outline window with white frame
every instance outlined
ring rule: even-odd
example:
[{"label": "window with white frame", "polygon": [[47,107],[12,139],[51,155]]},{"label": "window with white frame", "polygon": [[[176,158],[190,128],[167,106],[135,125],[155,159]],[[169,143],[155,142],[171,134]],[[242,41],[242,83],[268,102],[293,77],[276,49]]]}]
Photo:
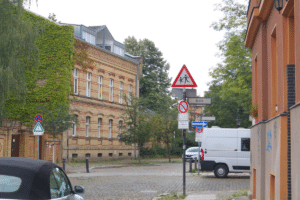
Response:
[{"label": "window with white frame", "polygon": [[102,76],[98,76],[98,99],[103,99],[102,92],[102,83],[103,77]]},{"label": "window with white frame", "polygon": [[109,101],[113,101],[113,79],[109,79]]},{"label": "window with white frame", "polygon": [[101,129],[102,119],[100,118],[98,118],[98,138],[102,137],[101,136]]},{"label": "window with white frame", "polygon": [[128,135],[130,135],[130,125],[128,125],[127,129],[128,127]]},{"label": "window with white frame", "polygon": [[109,121],[109,133],[108,138],[111,138],[112,136],[112,125],[113,121],[111,118]]},{"label": "window with white frame", "polygon": [[119,85],[119,103],[122,104],[123,88],[123,82],[120,82]]},{"label": "window with white frame", "polygon": [[132,91],[132,86],[133,85],[129,84],[128,93],[128,105],[131,105]]},{"label": "window with white frame", "polygon": [[95,45],[95,36],[84,31],[82,33],[82,37],[85,41],[94,45]]},{"label": "window with white frame", "polygon": [[91,96],[91,74],[89,71],[87,74],[87,79],[86,92],[86,96],[89,97]]},{"label": "window with white frame", "polygon": [[78,95],[78,69],[74,69],[74,94]]},{"label": "window with white frame", "polygon": [[[72,125],[72,136],[76,136],[76,124],[73,120]],[[75,118],[78,119],[78,115],[75,115]]]},{"label": "window with white frame", "polygon": [[89,127],[90,121],[90,117],[86,117],[86,137],[90,136],[89,135]]},{"label": "window with white frame", "polygon": [[117,46],[114,46],[114,53],[115,53],[121,56],[124,56],[124,49],[121,48]]}]

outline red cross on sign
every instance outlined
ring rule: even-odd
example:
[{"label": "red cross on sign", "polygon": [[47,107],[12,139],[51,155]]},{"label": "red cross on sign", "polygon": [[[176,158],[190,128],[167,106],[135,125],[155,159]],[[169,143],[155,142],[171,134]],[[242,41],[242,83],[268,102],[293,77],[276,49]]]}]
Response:
[{"label": "red cross on sign", "polygon": [[42,115],[38,115],[40,114],[36,115],[34,119],[35,119],[36,122],[41,122],[42,120]]},{"label": "red cross on sign", "polygon": [[189,107],[187,102],[185,101],[181,101],[179,104],[178,109],[180,113],[186,113],[187,112]]}]

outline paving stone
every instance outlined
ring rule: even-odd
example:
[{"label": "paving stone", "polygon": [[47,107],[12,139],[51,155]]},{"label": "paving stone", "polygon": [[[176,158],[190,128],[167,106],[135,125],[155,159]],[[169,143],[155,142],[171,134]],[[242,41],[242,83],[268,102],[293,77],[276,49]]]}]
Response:
[{"label": "paving stone", "polygon": [[[115,168],[93,168],[90,172],[92,173],[72,173],[68,174],[73,186],[80,185],[85,188],[85,194],[81,195],[87,200],[103,200],[101,199],[124,200],[151,200],[161,194],[176,192],[181,195],[183,191],[183,180],[182,163],[162,163],[158,165],[138,166],[134,166]],[[249,183],[250,178],[249,174],[229,174],[227,178],[223,179],[215,178],[213,173],[194,174],[186,173],[186,194],[191,195],[198,193],[205,195],[218,194],[216,199],[220,199],[222,195],[231,194],[240,190],[248,189],[250,188]]]}]

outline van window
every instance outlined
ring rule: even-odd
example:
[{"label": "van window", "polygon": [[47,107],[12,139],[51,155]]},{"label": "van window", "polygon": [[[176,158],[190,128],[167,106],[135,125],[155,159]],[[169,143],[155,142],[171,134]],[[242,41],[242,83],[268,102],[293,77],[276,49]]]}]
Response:
[{"label": "van window", "polygon": [[241,151],[250,151],[250,138],[241,138]]}]

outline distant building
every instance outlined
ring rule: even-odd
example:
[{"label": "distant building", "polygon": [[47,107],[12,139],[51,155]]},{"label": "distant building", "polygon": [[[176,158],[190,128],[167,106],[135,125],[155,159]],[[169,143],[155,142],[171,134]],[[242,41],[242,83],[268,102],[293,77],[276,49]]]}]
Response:
[{"label": "distant building", "polygon": [[124,94],[129,95],[139,96],[139,80],[142,74],[142,60],[138,57],[125,53],[125,45],[115,40],[106,26],[89,26],[70,24],[75,27],[75,39],[79,42],[89,43],[88,52],[89,57],[94,61],[94,66],[91,66],[84,70],[77,62],[73,71],[74,95],[71,95],[70,112],[76,115],[80,123],[79,127],[75,126],[63,134],[63,145],[62,157],[72,159],[84,159],[88,156],[90,159],[113,158],[120,158],[133,157],[135,154],[133,145],[129,146],[119,142],[118,135],[121,131],[122,119],[122,115],[125,111],[126,103],[123,97]]},{"label": "distant building", "polygon": [[300,21],[300,0],[283,0],[283,5],[280,13],[276,8],[273,0],[250,0],[249,3],[247,21],[247,32],[244,45],[252,50],[252,105],[257,105],[258,116],[256,118],[256,122],[251,129],[251,172],[250,187],[253,195],[253,199],[300,199],[300,176],[299,163],[300,139],[299,135],[300,123],[300,70],[299,66],[300,60]]}]

